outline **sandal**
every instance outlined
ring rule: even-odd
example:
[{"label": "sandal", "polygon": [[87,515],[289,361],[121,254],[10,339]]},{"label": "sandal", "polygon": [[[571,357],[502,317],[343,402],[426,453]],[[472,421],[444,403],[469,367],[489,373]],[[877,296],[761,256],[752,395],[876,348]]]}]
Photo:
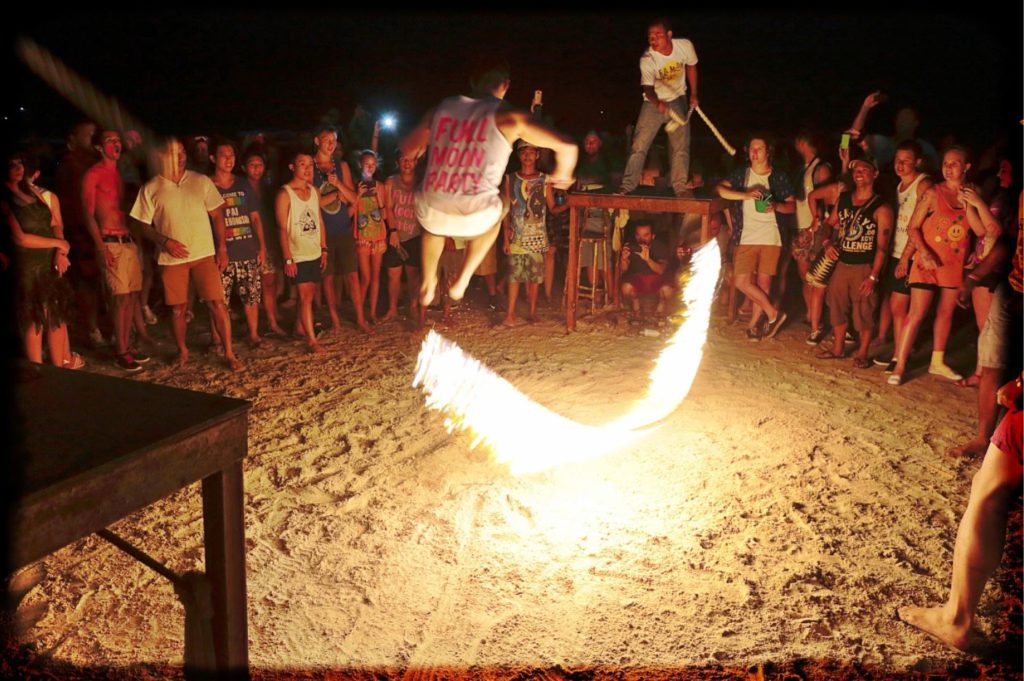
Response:
[{"label": "sandal", "polygon": [[954,381],[954,385],[962,388],[977,387],[980,381],[978,374],[972,374],[964,378]]},{"label": "sandal", "polygon": [[80,369],[85,366],[85,361],[80,354],[72,351],[70,360],[65,360],[62,364],[63,368],[75,370]]},{"label": "sandal", "polygon": [[821,352],[815,354],[815,358],[825,360],[842,359],[846,358],[844,354],[835,354],[830,348]]}]

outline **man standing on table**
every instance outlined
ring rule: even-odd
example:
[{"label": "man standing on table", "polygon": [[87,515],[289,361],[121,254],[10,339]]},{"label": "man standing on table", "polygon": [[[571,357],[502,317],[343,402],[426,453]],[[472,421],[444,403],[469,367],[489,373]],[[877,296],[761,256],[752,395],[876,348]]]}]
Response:
[{"label": "man standing on table", "polygon": [[454,300],[461,300],[474,273],[495,241],[508,206],[501,196],[500,188],[513,143],[520,139],[555,152],[555,169],[548,180],[556,188],[569,189],[579,150],[570,138],[536,121],[528,111],[513,108],[503,101],[510,86],[508,63],[487,62],[477,69],[471,82],[475,97],[458,96],[447,98],[425,115],[421,122],[400,144],[401,156],[419,157],[429,149],[426,171],[416,197],[416,216],[423,228],[421,304],[428,305],[433,301],[438,281],[437,270],[446,237],[468,238],[465,261],[448,294]]},{"label": "man standing on table", "polygon": [[[661,127],[668,121],[670,109],[684,119],[698,106],[697,85],[697,55],[693,45],[688,39],[673,39],[670,22],[662,17],[651,22],[648,28],[648,49],[640,58],[641,84],[643,101],[634,131],[631,149],[620,188],[619,194],[627,194],[637,189],[649,149]],[[682,125],[668,132],[672,189],[677,197],[683,195],[688,188],[690,155],[690,125]]]}]

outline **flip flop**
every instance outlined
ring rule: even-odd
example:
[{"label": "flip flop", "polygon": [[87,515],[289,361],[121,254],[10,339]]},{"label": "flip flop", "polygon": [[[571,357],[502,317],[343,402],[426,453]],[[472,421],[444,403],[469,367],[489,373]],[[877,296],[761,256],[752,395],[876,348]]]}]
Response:
[{"label": "flip flop", "polygon": [[63,368],[75,370],[80,369],[85,366],[85,361],[80,354],[72,351],[70,359],[63,362]]},{"label": "flip flop", "polygon": [[980,381],[980,379],[977,374],[972,374],[964,378],[954,381],[954,385],[962,388],[977,387]]}]

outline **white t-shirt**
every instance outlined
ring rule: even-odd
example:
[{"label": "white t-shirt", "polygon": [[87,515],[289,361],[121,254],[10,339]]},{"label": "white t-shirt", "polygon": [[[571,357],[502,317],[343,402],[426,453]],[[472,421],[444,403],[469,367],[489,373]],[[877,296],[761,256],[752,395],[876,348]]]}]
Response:
[{"label": "white t-shirt", "polygon": [[215,255],[215,247],[209,213],[223,204],[224,200],[211,179],[204,175],[185,170],[180,182],[175,183],[161,175],[157,175],[143,186],[129,215],[140,222],[151,225],[159,234],[182,243],[188,249],[189,255],[184,258],[175,258],[162,249],[159,250],[158,265],[176,265]]},{"label": "white t-shirt", "polygon": [[813,219],[807,198],[814,189],[814,175],[821,162],[816,156],[805,169],[802,176],[803,194],[804,198],[796,200],[796,216],[797,226],[799,230],[807,229],[811,226]]},{"label": "white t-shirt", "polygon": [[902,256],[909,240],[909,223],[918,201],[918,187],[921,181],[927,177],[923,172],[904,190],[901,190],[897,184],[898,210],[893,239],[893,247],[891,257],[898,258]]},{"label": "white t-shirt", "polygon": [[685,69],[686,65],[694,65],[698,63],[697,55],[691,42],[687,39],[672,39],[672,52],[667,56],[650,48],[640,57],[641,86],[654,86],[656,95],[660,100],[669,102],[687,93],[687,85]]},{"label": "white t-shirt", "polygon": [[501,219],[503,208],[500,192],[501,182],[513,148],[495,124],[495,113],[501,103],[500,99],[491,96],[475,99],[463,96],[444,99],[435,111],[431,122],[427,164],[422,183],[416,194],[416,216],[423,228],[436,235],[475,238],[490,229]]},{"label": "white t-shirt", "polygon": [[[761,213],[756,211],[754,199],[746,199],[742,201],[743,223],[740,245],[782,245],[775,213],[771,212]],[[760,175],[748,168],[747,175],[747,190],[762,188],[766,193],[769,189],[769,175]]]}]

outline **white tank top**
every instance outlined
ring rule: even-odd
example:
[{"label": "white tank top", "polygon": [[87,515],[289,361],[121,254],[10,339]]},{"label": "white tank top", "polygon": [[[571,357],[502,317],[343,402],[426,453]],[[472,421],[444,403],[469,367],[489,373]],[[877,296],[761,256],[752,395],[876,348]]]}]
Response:
[{"label": "white tank top", "polygon": [[909,239],[908,227],[911,217],[916,207],[918,199],[917,187],[921,180],[928,177],[922,172],[908,187],[904,192],[897,185],[898,205],[898,212],[893,242],[892,257],[901,258]]},{"label": "white tank top", "polygon": [[805,169],[802,177],[803,191],[803,198],[796,201],[796,217],[798,229],[802,230],[809,228],[812,222],[812,215],[809,207],[807,198],[814,189],[814,173],[821,162],[819,158],[815,157]]},{"label": "white tank top", "polygon": [[289,245],[293,260],[297,263],[319,259],[321,254],[321,245],[320,228],[318,219],[320,208],[316,193],[310,185],[310,197],[306,200],[302,200],[290,186],[284,184],[284,188],[290,199],[290,204],[288,228]]},{"label": "white tank top", "polygon": [[416,195],[416,215],[424,229],[438,235],[473,238],[484,233],[501,219],[502,209],[500,186],[513,147],[496,126],[493,117],[502,100],[491,96],[479,99],[457,96],[443,100],[435,112],[431,123],[427,165],[422,184]]}]

